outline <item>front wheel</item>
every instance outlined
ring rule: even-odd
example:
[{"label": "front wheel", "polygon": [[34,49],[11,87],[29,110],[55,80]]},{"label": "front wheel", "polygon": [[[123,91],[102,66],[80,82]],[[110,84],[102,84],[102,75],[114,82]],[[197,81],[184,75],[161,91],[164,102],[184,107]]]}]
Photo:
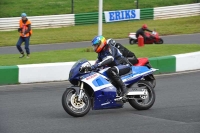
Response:
[{"label": "front wheel", "polygon": [[140,81],[139,83],[138,81],[137,87],[138,85],[137,89],[139,90],[143,89],[141,90],[145,90],[146,95],[135,96],[134,98],[128,99],[129,104],[134,108],[138,110],[146,110],[152,107],[155,101],[156,96],[154,90],[151,85],[148,81]]},{"label": "front wheel", "polygon": [[83,97],[84,98],[79,101],[78,100],[78,95],[76,94],[76,90],[72,88],[68,88],[63,94],[62,99],[62,105],[65,111],[70,115],[76,117],[81,117],[87,114],[90,110],[91,105],[91,101],[89,95],[85,92]]},{"label": "front wheel", "polygon": [[159,41],[154,44],[163,44],[164,42],[162,38],[161,38],[158,40]]},{"label": "front wheel", "polygon": [[131,45],[132,45],[136,43],[136,40],[134,39],[130,39],[129,42]]}]

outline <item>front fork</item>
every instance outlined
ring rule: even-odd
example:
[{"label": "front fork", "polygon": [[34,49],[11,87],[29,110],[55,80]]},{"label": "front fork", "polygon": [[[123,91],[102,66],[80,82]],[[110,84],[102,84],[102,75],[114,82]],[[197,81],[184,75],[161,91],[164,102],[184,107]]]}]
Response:
[{"label": "front fork", "polygon": [[85,94],[83,89],[84,87],[84,82],[79,82],[80,88],[79,94],[78,97],[78,101],[79,101],[83,98],[84,94]]}]

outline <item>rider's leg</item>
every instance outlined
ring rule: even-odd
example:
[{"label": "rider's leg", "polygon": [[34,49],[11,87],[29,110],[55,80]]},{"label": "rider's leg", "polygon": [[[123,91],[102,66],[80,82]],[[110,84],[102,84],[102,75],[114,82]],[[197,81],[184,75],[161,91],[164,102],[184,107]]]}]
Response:
[{"label": "rider's leg", "polygon": [[115,67],[113,67],[109,69],[108,68],[107,73],[109,78],[118,86],[117,89],[121,89],[122,95],[123,96],[126,92],[127,90],[125,85],[118,74],[117,70],[118,71]]},{"label": "rider's leg", "polygon": [[128,61],[133,65],[137,64],[138,63],[138,59],[134,56],[132,57],[127,57]]},{"label": "rider's leg", "polygon": [[120,96],[121,92],[121,91],[118,87],[117,83],[113,80],[110,78],[109,79],[111,83],[117,90],[116,94],[117,92],[117,96]]},{"label": "rider's leg", "polygon": [[127,90],[125,85],[118,74],[118,69],[117,71],[116,67],[113,67],[109,69],[108,68],[107,73],[108,77],[112,80],[110,81],[113,81],[116,86],[117,84],[117,89],[121,89],[122,94],[121,95],[121,96],[125,96],[123,95],[126,94]]},{"label": "rider's leg", "polygon": [[138,41],[139,34],[136,34],[136,38],[135,42],[139,42]]}]

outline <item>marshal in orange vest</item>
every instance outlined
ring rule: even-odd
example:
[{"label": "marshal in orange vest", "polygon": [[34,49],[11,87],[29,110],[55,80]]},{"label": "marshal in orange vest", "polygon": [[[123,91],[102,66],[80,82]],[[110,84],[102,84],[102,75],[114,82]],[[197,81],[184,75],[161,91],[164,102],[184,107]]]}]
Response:
[{"label": "marshal in orange vest", "polygon": [[28,29],[28,25],[31,24],[30,20],[27,20],[25,24],[23,22],[21,18],[19,22],[19,27],[22,29],[20,33],[20,36],[23,37],[27,37],[32,35],[32,28],[29,33],[24,34],[26,35],[21,34],[23,33]]}]

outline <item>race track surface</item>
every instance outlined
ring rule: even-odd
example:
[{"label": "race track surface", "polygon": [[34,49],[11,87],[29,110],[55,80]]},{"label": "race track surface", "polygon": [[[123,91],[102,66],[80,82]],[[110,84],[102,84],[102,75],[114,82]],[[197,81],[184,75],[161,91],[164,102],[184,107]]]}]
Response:
[{"label": "race track surface", "polygon": [[157,98],[154,105],[150,110],[142,111],[138,111],[133,108],[127,103],[125,105],[123,109],[116,109],[100,110],[96,111],[92,110],[85,116],[80,118],[75,118],[67,114],[64,110],[61,103],[61,97],[67,86],[70,86],[69,82],[54,82],[50,83],[28,84],[0,86],[0,133],[146,133],[199,133],[200,131],[200,71],[195,72],[180,74],[156,76],[157,81],[157,85],[155,89]]},{"label": "race track surface", "polygon": [[[34,45],[30,45],[30,51],[33,52],[37,52],[53,50],[61,50],[65,49],[78,48],[89,47],[91,46],[91,42],[87,41],[88,42],[74,42],[58,44],[52,44]],[[182,35],[164,36],[162,37],[164,41],[164,44],[200,44],[200,33],[196,34],[190,34]],[[6,47],[0,47],[0,54],[15,54],[19,53],[16,47],[15,48],[15,44],[12,45],[14,46]],[[116,41],[122,44],[129,44],[129,42],[128,38],[124,38],[126,39],[117,39]]]}]

